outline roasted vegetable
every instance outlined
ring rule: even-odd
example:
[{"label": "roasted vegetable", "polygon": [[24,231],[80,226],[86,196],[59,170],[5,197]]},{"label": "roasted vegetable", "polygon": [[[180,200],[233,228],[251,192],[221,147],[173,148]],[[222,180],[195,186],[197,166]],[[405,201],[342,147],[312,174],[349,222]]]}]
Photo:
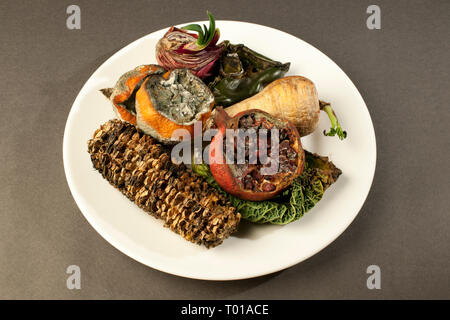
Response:
[{"label": "roasted vegetable", "polygon": [[[186,26],[180,29],[172,26],[163,37],[158,42],[156,46],[156,58],[159,64],[168,69],[188,68],[196,75],[202,79],[211,75],[211,70],[216,62],[219,58],[223,49],[223,45],[216,45],[220,35],[219,29],[215,29],[215,23],[214,18],[211,13],[207,12],[210,22],[209,29],[205,25],[203,31],[201,26],[195,24]],[[187,30],[196,31],[198,35],[189,33]]]},{"label": "roasted vegetable", "polygon": [[275,198],[271,200],[257,202],[240,199],[223,191],[217,183],[211,173],[207,164],[199,164],[193,165],[193,171],[204,178],[211,185],[215,187],[228,197],[233,206],[242,214],[242,218],[257,223],[263,223],[283,225],[297,220],[316,205],[321,200],[326,189],[338,179],[342,172],[331,162],[327,158],[305,151],[306,159],[305,167],[302,174],[294,180],[291,187]]},{"label": "roasted vegetable", "polygon": [[271,83],[259,93],[254,96],[225,109],[225,110],[231,117],[243,111],[256,108],[260,109],[269,113],[276,117],[280,117],[292,121],[297,128],[302,137],[311,133],[317,128],[319,120],[319,114],[321,109],[325,111],[329,117],[332,124],[332,129],[325,135],[333,135],[337,134],[342,141],[346,136],[346,132],[342,130],[336,116],[329,103],[319,101],[317,91],[313,82],[306,78],[299,76],[289,76],[274,81]]},{"label": "roasted vegetable", "polygon": [[232,118],[227,115],[222,108],[218,106],[215,122],[219,131],[212,140],[209,151],[209,161],[212,174],[219,185],[227,192],[241,199],[259,201],[272,198],[287,188],[298,175],[302,172],[304,164],[304,152],[302,148],[299,135],[293,124],[286,120],[276,118],[265,112],[255,109],[240,113]]},{"label": "roasted vegetable", "polygon": [[272,60],[256,52],[241,44],[234,45],[225,40],[223,43],[225,49],[220,60],[219,73],[212,82],[208,84],[212,91],[215,97],[216,105],[226,107],[250,97],[261,91],[267,85],[271,82],[284,76],[289,69],[290,63],[283,63]]},{"label": "roasted vegetable", "polygon": [[141,208],[153,216],[164,220],[166,226],[186,239],[197,244],[213,247],[219,245],[232,233],[236,230],[241,216],[230,204],[224,195],[219,193],[202,179],[190,171],[183,165],[176,165],[172,163],[168,152],[162,145],[158,144],[150,137],[137,130],[135,126],[119,120],[112,120],[107,122],[95,131],[93,138],[88,141],[88,149],[93,165],[103,176],[107,180]]},{"label": "roasted vegetable", "polygon": [[215,20],[212,14],[207,10],[207,14],[209,18],[209,26],[207,29],[206,25],[203,25],[203,30],[200,25],[196,24],[192,24],[182,27],[183,30],[188,30],[192,31],[197,32],[197,41],[185,44],[180,50],[181,51],[189,53],[200,51],[206,48],[210,45],[215,45],[220,37],[220,33],[219,29],[215,27]]},{"label": "roasted vegetable", "polygon": [[174,143],[179,141],[179,137],[171,137],[175,130],[180,129],[186,129],[192,137],[194,129],[194,122],[199,121],[205,122],[209,118],[214,101],[214,97],[208,88],[200,79],[195,76],[187,69],[174,69],[162,75],[156,75],[148,78],[142,85],[136,94],[136,102],[137,124],[138,128],[160,141],[166,143]]},{"label": "roasted vegetable", "polygon": [[127,72],[120,77],[113,88],[107,88],[100,90],[112,103],[115,111],[120,118],[133,124],[136,124],[135,94],[140,87],[143,81],[148,77],[152,75],[161,74],[166,72],[166,70],[160,66],[156,65],[141,65],[132,70]]}]

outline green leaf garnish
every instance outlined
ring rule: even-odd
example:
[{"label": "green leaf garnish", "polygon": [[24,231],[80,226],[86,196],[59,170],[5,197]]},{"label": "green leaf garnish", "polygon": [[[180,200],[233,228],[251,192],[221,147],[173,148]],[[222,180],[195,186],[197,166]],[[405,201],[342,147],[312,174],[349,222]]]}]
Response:
[{"label": "green leaf garnish", "polygon": [[203,27],[197,24],[192,24],[182,27],[182,29],[197,32],[198,34],[197,45],[202,48],[206,47],[212,40],[213,39],[216,32],[215,24],[215,20],[212,14],[208,11],[207,10],[207,14],[209,17],[209,28],[205,25],[203,25]]},{"label": "green leaf garnish", "polygon": [[207,41],[206,42],[208,45],[211,42],[214,36],[216,28],[215,27],[215,20],[212,14],[208,11],[207,12],[207,13],[209,17],[209,28],[208,32],[209,32]]},{"label": "green leaf garnish", "polygon": [[200,43],[204,41],[204,37],[202,28],[197,24],[192,24],[182,27],[182,29],[190,31],[194,31],[198,33],[198,39],[197,43]]}]

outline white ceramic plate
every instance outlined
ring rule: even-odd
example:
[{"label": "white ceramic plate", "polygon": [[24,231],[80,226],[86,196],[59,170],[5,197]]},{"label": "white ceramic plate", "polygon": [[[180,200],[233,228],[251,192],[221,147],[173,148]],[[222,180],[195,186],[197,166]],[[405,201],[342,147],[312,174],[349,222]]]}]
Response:
[{"label": "white ceramic plate", "polygon": [[341,141],[336,137],[325,137],[322,133],[324,129],[329,129],[329,122],[325,114],[321,114],[320,125],[315,133],[302,139],[306,149],[329,157],[343,172],[338,181],[327,190],[322,200],[300,220],[285,226],[241,224],[240,230],[215,248],[209,249],[190,243],[163,226],[162,222],[146,214],[114,188],[93,169],[87,150],[87,141],[99,126],[115,116],[110,103],[100,94],[99,89],[113,86],[121,74],[139,65],[155,63],[155,45],[167,29],[155,32],[139,39],[120,50],[99,67],[88,80],[76,98],[69,115],[65,129],[63,151],[65,172],[73,197],[89,223],[109,242],[118,249],[132,258],[148,266],[168,273],[191,278],[214,280],[228,280],[249,278],[264,275],[290,267],[314,255],[332,242],[349,226],[360,210],[369,192],[374,174],[376,162],[376,146],[374,130],[368,110],[360,94],[352,82],[336,64],[320,51],[296,37],[275,29],[250,23],[231,21],[217,21],[222,40],[227,39],[234,43],[243,43],[254,50],[274,59],[284,62],[291,62],[290,75],[301,75],[311,79],[316,85],[321,99],[331,103],[348,135],[347,140]]}]

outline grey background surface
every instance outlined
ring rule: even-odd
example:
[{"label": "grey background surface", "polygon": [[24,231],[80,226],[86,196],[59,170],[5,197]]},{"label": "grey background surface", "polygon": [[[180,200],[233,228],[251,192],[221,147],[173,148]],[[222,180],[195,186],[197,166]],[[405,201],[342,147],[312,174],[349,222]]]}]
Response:
[{"label": "grey background surface", "polygon": [[[0,298],[100,298],[174,299],[207,298],[261,299],[370,298],[450,298],[450,204],[449,137],[450,1],[444,1],[215,1],[166,1],[1,1],[0,6],[0,78],[1,88],[0,147],[1,153],[0,178]],[[151,269],[129,258],[107,243],[87,222],[75,204],[65,180],[62,158],[62,145],[65,122],[74,99],[84,83],[98,66],[116,51],[139,37],[172,24],[204,19],[207,7],[213,11],[217,19],[241,20],[270,26],[295,35],[323,51],[347,73],[359,89],[369,108],[376,131],[378,151],[377,167],[372,189],[362,210],[350,227],[331,245],[310,259],[287,270],[263,277],[233,282],[211,282],[180,278]],[[382,12],[382,29],[371,31],[366,28],[366,7],[378,3]],[[82,273],[82,290],[66,289],[66,267],[72,264],[80,265]],[[81,7],[82,30],[66,29],[66,7],[74,3]],[[368,290],[366,268],[372,264],[380,265],[382,273],[382,290]]]}]

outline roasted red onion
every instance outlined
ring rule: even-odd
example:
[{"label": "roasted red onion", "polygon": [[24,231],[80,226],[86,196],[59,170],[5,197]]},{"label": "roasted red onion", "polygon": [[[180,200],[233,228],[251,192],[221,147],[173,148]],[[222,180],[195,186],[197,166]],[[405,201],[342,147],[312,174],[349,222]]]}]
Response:
[{"label": "roasted red onion", "polygon": [[[219,30],[215,28],[214,19],[211,14],[207,13],[210,17],[210,25],[209,30],[204,26],[204,34],[200,25],[191,25],[181,28],[171,27],[165,35],[158,42],[156,48],[156,57],[159,64],[167,69],[173,69],[186,68],[191,70],[197,77],[204,78],[210,75],[210,72],[214,64],[219,58],[223,49],[223,44],[216,45],[220,35]],[[198,32],[198,35],[190,33],[186,30],[192,30]]]}]

